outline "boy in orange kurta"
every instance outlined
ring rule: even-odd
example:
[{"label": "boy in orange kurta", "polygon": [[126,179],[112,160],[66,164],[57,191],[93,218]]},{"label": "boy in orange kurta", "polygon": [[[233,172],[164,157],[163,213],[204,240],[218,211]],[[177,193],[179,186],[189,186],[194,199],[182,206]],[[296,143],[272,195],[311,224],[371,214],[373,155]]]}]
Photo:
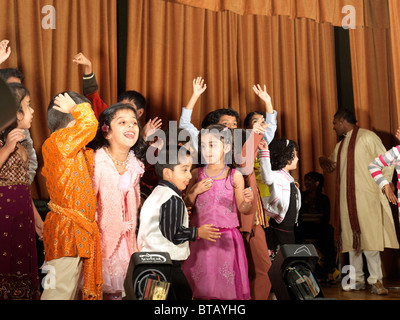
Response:
[{"label": "boy in orange kurta", "polygon": [[[55,286],[46,288],[41,296],[43,300],[54,300],[77,299],[78,285],[83,261],[83,283],[82,296],[83,300],[92,300],[101,299],[102,285],[102,276],[99,231],[95,220],[96,204],[96,197],[92,183],[93,163],[93,150],[84,147],[95,137],[98,123],[90,104],[81,102],[87,101],[84,98],[72,92],[57,96],[49,106],[48,115],[49,129],[54,132],[45,142],[42,149],[43,153],[44,165],[42,173],[46,179],[46,183],[50,197],[49,212],[44,223],[44,237],[45,259],[51,272],[46,277],[55,276]],[[63,117],[73,121],[63,123]]]}]

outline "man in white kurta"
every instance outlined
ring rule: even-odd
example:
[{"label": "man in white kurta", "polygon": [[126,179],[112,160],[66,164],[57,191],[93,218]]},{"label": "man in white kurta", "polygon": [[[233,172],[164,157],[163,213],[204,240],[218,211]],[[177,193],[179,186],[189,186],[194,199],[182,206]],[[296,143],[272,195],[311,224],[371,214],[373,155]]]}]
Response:
[{"label": "man in white kurta", "polygon": [[[373,179],[368,169],[370,162],[378,156],[386,151],[379,137],[372,131],[360,128],[357,135],[354,154],[354,169],[356,202],[358,219],[361,232],[360,238],[361,242],[361,249],[367,260],[370,275],[367,281],[372,287],[372,293],[379,294],[387,294],[387,290],[382,286],[382,273],[380,253],[385,248],[399,248],[391,209],[387,199]],[[355,116],[340,111],[335,115],[334,128],[339,136],[344,135],[343,146],[341,152],[340,168],[335,169],[340,171],[340,213],[342,252],[349,252],[350,263],[356,270],[356,286],[351,288],[343,287],[344,290],[353,289],[360,290],[365,289],[362,255],[356,253],[353,247],[353,233],[350,223],[347,201],[347,188],[346,173],[349,142],[356,124]],[[335,168],[340,144],[339,142],[329,159],[321,157],[320,162],[324,171],[331,172]],[[386,167],[383,173],[388,180],[392,181],[393,168]]]}]

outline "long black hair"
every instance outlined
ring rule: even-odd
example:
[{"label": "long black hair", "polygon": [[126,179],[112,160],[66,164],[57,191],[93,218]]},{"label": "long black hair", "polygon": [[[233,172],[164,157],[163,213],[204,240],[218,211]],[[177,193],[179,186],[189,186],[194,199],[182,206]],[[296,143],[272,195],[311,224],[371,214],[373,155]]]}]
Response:
[{"label": "long black hair", "polygon": [[[111,122],[115,117],[118,111],[123,110],[132,110],[137,118],[137,113],[135,109],[129,104],[118,103],[109,107],[102,112],[99,117],[98,121],[99,123],[97,132],[95,138],[87,146],[95,151],[103,147],[109,147],[109,141],[105,137],[108,133],[103,131],[103,128],[111,128]],[[145,157],[147,149],[147,145],[144,140],[142,136],[142,129],[138,120],[139,132],[139,136],[137,141],[135,145],[131,149],[135,154],[136,158],[137,158],[143,162],[145,162]]]},{"label": "long black hair", "polygon": [[[24,114],[23,111],[21,103],[24,99],[26,96],[30,96],[30,94],[29,90],[22,85],[18,83],[12,83],[8,85],[10,89],[10,90],[14,96],[16,102],[17,108],[17,114],[19,113]],[[4,142],[5,144],[8,134],[18,126],[18,122],[16,119],[12,124],[7,127],[7,128],[0,132],[0,140]]]}]

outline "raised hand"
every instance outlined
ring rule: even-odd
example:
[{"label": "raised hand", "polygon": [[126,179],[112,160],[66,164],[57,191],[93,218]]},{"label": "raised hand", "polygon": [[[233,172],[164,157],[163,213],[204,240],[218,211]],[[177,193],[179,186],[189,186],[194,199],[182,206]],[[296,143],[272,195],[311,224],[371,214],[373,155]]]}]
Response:
[{"label": "raised hand", "polygon": [[73,108],[77,105],[76,104],[74,100],[68,95],[68,93],[58,95],[55,99],[53,108],[58,111],[62,112],[63,113],[72,113]]},{"label": "raised hand", "polygon": [[83,65],[85,68],[84,73],[88,75],[89,74],[90,74],[93,72],[92,63],[83,53],[78,53],[78,54],[74,56],[73,62],[79,65]]},{"label": "raised hand", "polygon": [[155,132],[161,128],[162,124],[162,120],[157,117],[153,119],[150,119],[143,128],[143,136],[145,139],[150,136],[154,134]]},{"label": "raised hand", "polygon": [[259,84],[253,86],[253,90],[257,96],[261,99],[267,104],[271,104],[271,98],[267,91],[266,86],[265,84],[263,90]]},{"label": "raised hand", "polygon": [[9,40],[2,40],[0,43],[0,64],[1,64],[9,58],[11,54],[11,47],[7,46],[9,45]]},{"label": "raised hand", "polygon": [[207,85],[204,83],[204,79],[201,78],[203,77],[198,77],[193,80],[193,94],[197,96],[199,96],[207,89]]}]

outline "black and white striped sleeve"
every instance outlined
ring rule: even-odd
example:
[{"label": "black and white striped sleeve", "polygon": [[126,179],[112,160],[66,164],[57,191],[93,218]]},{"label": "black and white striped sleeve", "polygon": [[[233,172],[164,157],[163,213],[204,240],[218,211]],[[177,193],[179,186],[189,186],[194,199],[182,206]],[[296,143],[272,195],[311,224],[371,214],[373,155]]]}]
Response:
[{"label": "black and white striped sleeve", "polygon": [[169,200],[162,205],[160,209],[160,222],[159,227],[161,232],[164,237],[176,245],[182,244],[187,241],[192,241],[196,240],[197,236],[197,228],[193,227],[186,228],[183,225],[185,210],[185,205],[183,201],[180,197],[176,196],[172,196]]}]

